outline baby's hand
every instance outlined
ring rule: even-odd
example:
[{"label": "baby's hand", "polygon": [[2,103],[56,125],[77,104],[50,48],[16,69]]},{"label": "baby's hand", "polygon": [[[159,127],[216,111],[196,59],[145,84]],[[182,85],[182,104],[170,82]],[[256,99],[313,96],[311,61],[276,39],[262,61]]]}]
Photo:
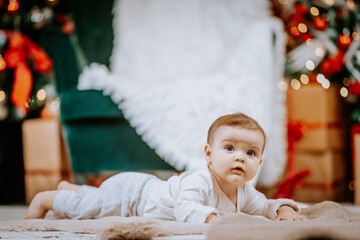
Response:
[{"label": "baby's hand", "polygon": [[205,223],[211,223],[215,221],[218,217],[217,215],[213,213],[214,214],[209,215],[206,220]]},{"label": "baby's hand", "polygon": [[292,207],[284,205],[279,208],[277,212],[278,215],[276,219],[277,221],[282,220],[290,220],[294,221],[299,220],[305,220],[308,218],[301,214],[300,214],[293,209]]}]

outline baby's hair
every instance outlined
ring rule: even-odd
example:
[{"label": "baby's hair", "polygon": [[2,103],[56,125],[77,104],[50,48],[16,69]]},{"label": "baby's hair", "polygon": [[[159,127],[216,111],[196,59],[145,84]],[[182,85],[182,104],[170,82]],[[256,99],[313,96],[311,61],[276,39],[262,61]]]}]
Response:
[{"label": "baby's hair", "polygon": [[263,153],[266,143],[266,136],[264,131],[261,126],[257,123],[257,121],[250,117],[242,113],[233,113],[235,114],[230,114],[220,117],[213,122],[208,131],[207,142],[209,144],[212,142],[215,134],[216,130],[222,126],[228,126],[241,128],[250,130],[259,131],[263,134],[264,140],[264,145],[262,151]]}]

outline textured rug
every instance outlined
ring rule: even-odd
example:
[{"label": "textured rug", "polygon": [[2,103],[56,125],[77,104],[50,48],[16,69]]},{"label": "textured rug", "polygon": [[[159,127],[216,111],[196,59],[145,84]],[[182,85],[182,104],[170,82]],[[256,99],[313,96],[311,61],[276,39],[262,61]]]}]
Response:
[{"label": "textured rug", "polygon": [[221,217],[218,221],[213,224],[192,224],[173,222],[167,222],[139,217],[130,217],[126,218],[116,217],[110,217],[94,220],[78,220],[56,219],[0,221],[0,231],[14,231],[18,232],[31,231],[58,231],[89,234],[97,233],[100,239],[149,239],[162,236],[205,234],[207,239],[294,239],[298,240],[303,239],[359,239],[360,235],[360,211],[351,211],[337,203],[326,201],[307,208],[302,208],[302,213],[307,216],[310,220],[302,221],[274,221],[258,216],[253,216],[245,214],[234,214]]}]

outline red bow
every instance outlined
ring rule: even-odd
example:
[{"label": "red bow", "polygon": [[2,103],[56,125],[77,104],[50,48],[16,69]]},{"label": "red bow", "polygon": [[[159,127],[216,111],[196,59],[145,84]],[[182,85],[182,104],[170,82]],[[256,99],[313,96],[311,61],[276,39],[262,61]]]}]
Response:
[{"label": "red bow", "polygon": [[295,142],[301,139],[305,134],[308,128],[305,124],[298,122],[289,121],[287,126],[288,128],[288,158],[287,175],[285,181],[278,186],[278,191],[275,198],[288,198],[292,199],[293,197],[292,193],[293,189],[301,183],[302,179],[312,172],[308,169],[304,170],[297,173],[294,172],[295,150]]},{"label": "red bow", "polygon": [[41,48],[24,35],[18,32],[8,31],[4,31],[6,36],[9,40],[9,49],[4,53],[4,57],[7,67],[15,69],[14,76],[14,82],[12,91],[11,96],[11,100],[16,107],[23,110],[26,114],[29,108],[25,105],[28,101],[31,92],[33,81],[32,77],[32,73],[27,63],[29,58],[33,60],[34,64],[35,71],[40,73],[44,73],[50,70],[52,65],[52,61]]}]

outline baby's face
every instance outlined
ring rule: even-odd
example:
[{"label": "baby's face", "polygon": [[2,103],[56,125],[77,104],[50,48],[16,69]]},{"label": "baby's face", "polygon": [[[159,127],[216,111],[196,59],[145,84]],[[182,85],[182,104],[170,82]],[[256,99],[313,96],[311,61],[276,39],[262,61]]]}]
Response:
[{"label": "baby's face", "polygon": [[219,184],[231,184],[238,185],[250,181],[255,176],[262,161],[262,151],[265,141],[261,131],[244,129],[227,126],[221,126],[215,133],[213,140],[211,144],[206,145],[205,150],[206,159],[211,170],[219,182]]}]

